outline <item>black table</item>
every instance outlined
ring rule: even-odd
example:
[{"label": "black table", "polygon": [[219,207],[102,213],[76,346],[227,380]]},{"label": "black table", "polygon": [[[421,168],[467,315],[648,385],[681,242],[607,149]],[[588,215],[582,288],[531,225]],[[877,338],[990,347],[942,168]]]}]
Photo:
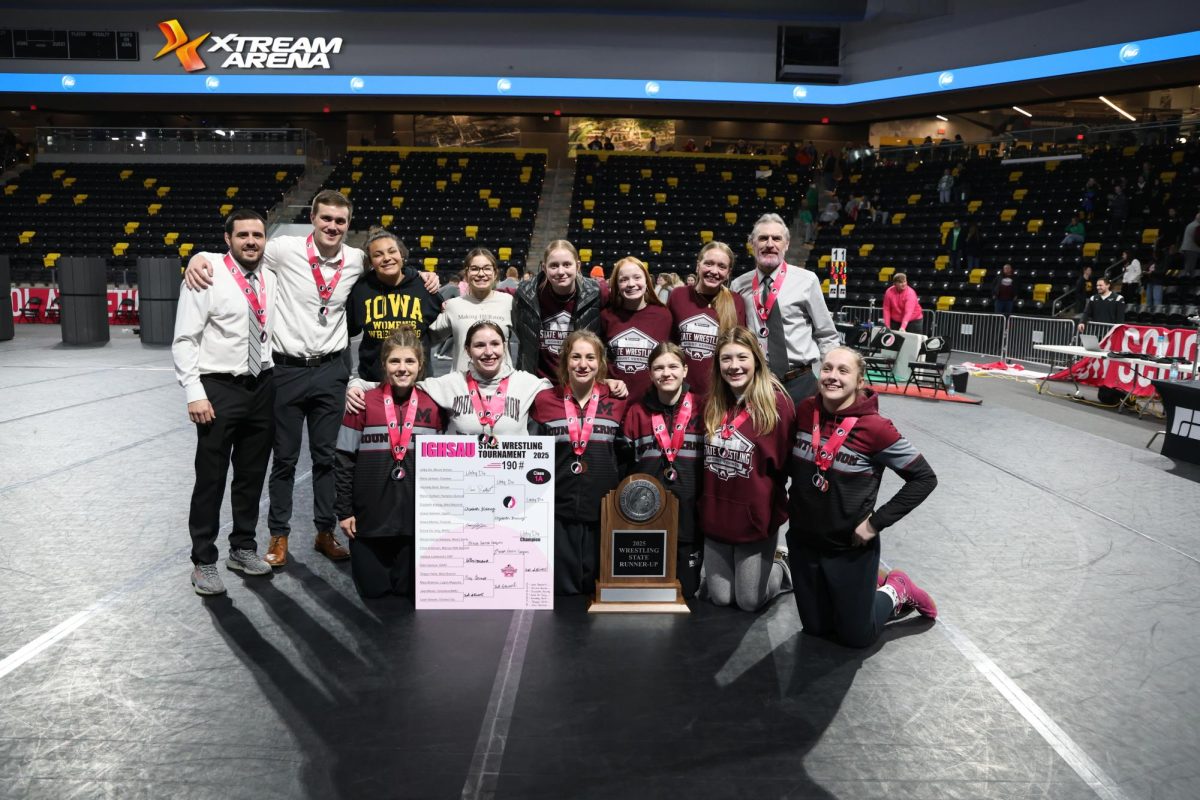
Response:
[{"label": "black table", "polygon": [[1167,420],[1167,425],[1161,453],[1165,456],[1200,465],[1200,382],[1189,380],[1152,380],[1153,385],[1161,397]]}]

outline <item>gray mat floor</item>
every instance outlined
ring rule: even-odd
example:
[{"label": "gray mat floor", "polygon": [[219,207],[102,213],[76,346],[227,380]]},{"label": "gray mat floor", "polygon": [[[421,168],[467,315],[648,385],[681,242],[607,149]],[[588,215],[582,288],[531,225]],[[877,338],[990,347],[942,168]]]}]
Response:
[{"label": "gray mat floor", "polygon": [[[310,488],[298,482],[293,564],[259,584],[224,572],[229,597],[203,602],[189,587],[186,524],[195,437],[165,349],[144,347],[126,330],[101,349],[65,349],[52,326],[18,326],[16,340],[0,344],[0,797],[505,797],[1130,798],[1195,799],[1200,748],[1200,502],[1199,472],[1142,447],[1158,423],[1042,396],[1024,383],[972,376],[969,390],[986,401],[979,407],[885,396],[880,405],[935,466],[941,485],[927,503],[883,537],[884,561],[905,569],[936,596],[942,615],[934,626],[907,619],[865,653],[812,644],[787,597],[757,615],[700,607],[689,618],[588,618],[579,602],[538,614],[414,612],[404,601],[366,604],[355,595],[345,564],[333,564],[305,548]],[[510,684],[514,640],[523,658]]]}]

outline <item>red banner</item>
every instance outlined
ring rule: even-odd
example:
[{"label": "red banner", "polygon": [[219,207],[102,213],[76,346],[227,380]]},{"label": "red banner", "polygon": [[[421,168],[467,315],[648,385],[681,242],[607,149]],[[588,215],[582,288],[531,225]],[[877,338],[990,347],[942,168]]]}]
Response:
[{"label": "red banner", "polygon": [[[59,320],[57,314],[51,313],[48,318],[46,311],[49,307],[57,310],[58,306],[51,304],[58,299],[59,291],[56,287],[12,287],[10,291],[13,317],[16,323],[31,322],[56,324]],[[139,305],[138,290],[134,288],[120,289],[109,288],[107,292],[108,312],[110,325],[136,325]],[[41,306],[37,313],[36,319],[27,320],[23,312],[32,298],[41,299]],[[133,308],[131,314],[127,309],[118,317],[117,312],[121,301],[132,298]]]},{"label": "red banner", "polygon": [[[1146,397],[1154,395],[1153,379],[1167,379],[1170,367],[1166,365],[1157,368],[1137,367],[1121,359],[1096,358],[1084,357],[1067,369],[1050,376],[1049,380],[1069,380],[1073,377],[1080,384],[1108,387]],[[1197,343],[1197,331],[1150,326],[1116,325],[1101,342],[1103,348],[1115,353],[1133,353],[1143,356],[1183,356],[1190,365],[1195,356]],[[1162,333],[1166,338],[1165,352],[1159,349],[1158,337]]]}]

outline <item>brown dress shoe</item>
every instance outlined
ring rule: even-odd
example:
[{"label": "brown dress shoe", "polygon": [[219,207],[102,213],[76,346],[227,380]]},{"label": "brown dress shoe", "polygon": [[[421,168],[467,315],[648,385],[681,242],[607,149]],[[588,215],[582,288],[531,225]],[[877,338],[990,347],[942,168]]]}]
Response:
[{"label": "brown dress shoe", "polygon": [[264,561],[274,568],[282,567],[287,564],[288,542],[288,537],[284,536],[271,536],[267,552],[263,558]]},{"label": "brown dress shoe", "polygon": [[315,550],[323,554],[331,560],[338,561],[345,560],[350,558],[350,553],[337,539],[332,531],[323,531],[317,533],[315,539]]}]

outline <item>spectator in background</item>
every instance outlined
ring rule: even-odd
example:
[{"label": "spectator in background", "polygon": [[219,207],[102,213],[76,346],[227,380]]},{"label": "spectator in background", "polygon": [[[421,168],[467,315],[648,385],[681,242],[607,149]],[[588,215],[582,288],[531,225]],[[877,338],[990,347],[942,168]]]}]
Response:
[{"label": "spectator in background", "polygon": [[966,235],[962,229],[960,220],[956,219],[953,222],[953,227],[947,232],[945,242],[949,257],[949,266],[953,269],[957,270],[961,264],[961,259],[965,245]]},{"label": "spectator in background", "polygon": [[1079,203],[1085,217],[1090,220],[1092,217],[1096,208],[1096,200],[1099,190],[1099,185],[1095,178],[1089,178],[1085,185],[1084,190]]},{"label": "spectator in background", "polygon": [[1005,263],[996,277],[992,287],[992,294],[994,301],[994,312],[1002,315],[1007,318],[1012,314],[1016,297],[1016,278],[1012,263]]},{"label": "spectator in background", "polygon": [[693,138],[689,138],[685,144],[684,149],[683,147],[684,152],[693,153],[697,151],[697,146]]},{"label": "spectator in background", "polygon": [[1154,245],[1155,249],[1154,260],[1165,265],[1168,248],[1178,243],[1182,236],[1184,225],[1179,216],[1175,206],[1168,206],[1166,219],[1158,225],[1159,233]]},{"label": "spectator in background", "polygon": [[1109,196],[1108,209],[1108,220],[1107,229],[1109,233],[1119,232],[1124,226],[1127,220],[1129,212],[1129,200],[1122,187],[1119,183],[1113,187],[1113,193]]},{"label": "spectator in background", "polygon": [[697,282],[695,274],[689,274],[685,280],[685,285],[689,287],[694,287]]},{"label": "spectator in background", "polygon": [[892,286],[884,292],[883,304],[883,315],[884,325],[890,329],[915,333],[921,333],[923,316],[918,297],[914,289],[908,285],[906,273],[897,272],[893,275]]},{"label": "spectator in background", "polygon": [[534,272],[530,270],[525,270],[521,277],[521,282],[522,284],[530,281],[534,279]]},{"label": "spectator in background", "polygon": [[951,195],[954,183],[954,177],[951,173],[951,169],[945,169],[943,175],[939,180],[937,186],[940,204],[947,204],[951,202]]},{"label": "spectator in background", "polygon": [[806,244],[814,241],[814,221],[813,216],[808,206],[807,200],[802,200],[800,209],[798,212],[798,220],[800,229],[802,242]]},{"label": "spectator in background", "polygon": [[600,136],[594,136],[591,140],[587,145],[587,149],[591,151],[596,151],[601,150],[603,146],[601,140]]},{"label": "spectator in background", "polygon": [[1141,305],[1141,289],[1140,284],[1142,276],[1142,268],[1139,260],[1131,254],[1129,250],[1123,250],[1121,254],[1121,260],[1120,264],[1122,268],[1121,283],[1121,293],[1132,303]]},{"label": "spectator in background", "polygon": [[1072,215],[1071,220],[1065,230],[1065,235],[1063,239],[1060,243],[1060,247],[1066,247],[1072,245],[1080,245],[1084,242],[1085,232],[1085,226],[1078,215]]},{"label": "spectator in background", "polygon": [[496,289],[510,293],[514,293],[519,285],[518,277],[520,275],[515,267],[508,267],[505,274],[505,278],[498,283]]},{"label": "spectator in background", "polygon": [[1075,304],[1075,311],[1078,315],[1083,312],[1087,299],[1091,296],[1093,289],[1093,267],[1089,264],[1085,264],[1082,268],[1076,282],[1074,290]]},{"label": "spectator in background", "polygon": [[654,290],[660,301],[666,304],[670,293],[670,287],[667,286],[666,273],[658,273],[655,278]]},{"label": "spectator in background", "polygon": [[652,136],[649,141],[647,146],[647,150],[651,152],[656,153],[659,151],[659,147],[656,136]]},{"label": "spectator in background", "polygon": [[611,137],[606,135],[603,139],[603,150],[608,151],[613,151],[616,149],[613,141]]},{"label": "spectator in background", "polygon": [[1115,324],[1124,323],[1125,301],[1121,294],[1112,293],[1108,280],[1101,277],[1096,279],[1096,294],[1088,300],[1077,326],[1079,332],[1084,332],[1087,323],[1091,322]]},{"label": "spectator in background", "polygon": [[1143,273],[1142,281],[1146,290],[1146,305],[1151,306],[1161,306],[1163,302],[1163,287],[1165,272],[1165,268],[1160,268],[1157,260],[1153,256]]},{"label": "spectator in background", "polygon": [[880,195],[877,190],[872,196],[868,206],[871,216],[872,223],[879,222],[885,225],[889,222],[890,213],[883,209]]},{"label": "spectator in background", "polygon": [[963,248],[967,263],[967,267],[972,270],[980,267],[982,252],[983,254],[983,237],[979,230],[978,224],[973,222],[968,230]]},{"label": "spectator in background", "polygon": [[818,218],[819,222],[823,226],[835,225],[839,219],[842,207],[836,195],[831,195],[827,201],[825,206]]},{"label": "spectator in background", "polygon": [[861,195],[851,195],[845,207],[845,215],[853,222],[857,222],[859,213],[863,204],[863,199]]},{"label": "spectator in background", "polygon": [[711,137],[707,137],[701,150],[705,153],[709,153],[713,152],[713,143]]},{"label": "spectator in background", "polygon": [[1194,273],[1197,260],[1200,255],[1200,213],[1197,213],[1194,218],[1186,227],[1183,232],[1182,239],[1179,246],[1179,251],[1183,256],[1182,276],[1191,277]]}]

